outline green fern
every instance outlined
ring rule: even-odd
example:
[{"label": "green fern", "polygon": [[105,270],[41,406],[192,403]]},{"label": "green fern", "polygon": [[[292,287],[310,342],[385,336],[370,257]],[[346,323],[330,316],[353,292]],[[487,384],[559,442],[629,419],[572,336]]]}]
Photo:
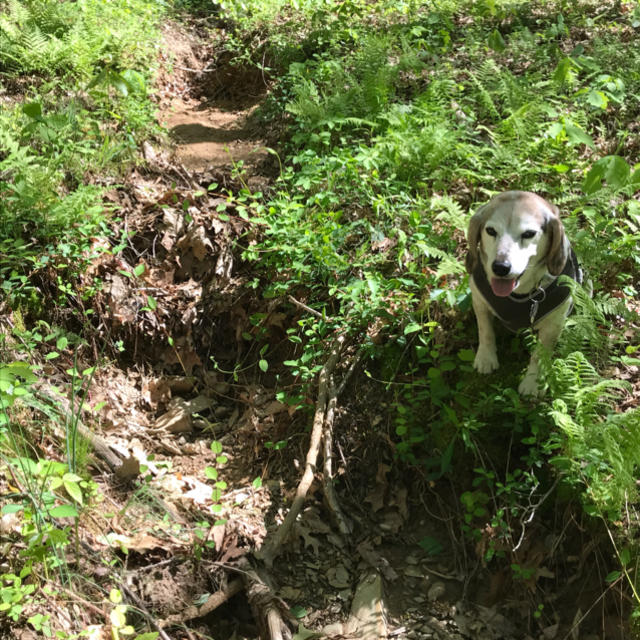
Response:
[{"label": "green fern", "polygon": [[589,290],[570,279],[563,276],[562,283],[571,289],[571,293],[574,303],[574,311],[567,321],[566,330],[562,332],[559,348],[559,353],[564,354],[579,350],[589,352],[596,366],[606,363],[611,344],[609,333],[601,328],[611,325],[607,318],[617,316],[626,317],[629,313],[622,301],[601,293],[591,298]]},{"label": "green fern", "polygon": [[[140,50],[139,25],[154,15],[153,3],[136,3],[138,20],[132,21],[129,14],[121,11],[117,3],[110,3],[99,0],[90,0],[80,3],[52,0],[6,0],[0,7],[0,69],[14,73],[36,73],[47,76],[60,72],[70,72],[76,77],[87,78],[94,74],[96,67],[103,64],[104,58],[108,56],[112,64],[131,69],[135,62],[145,60],[145,52]],[[105,24],[109,24],[111,28],[105,30]]]},{"label": "green fern", "polygon": [[37,27],[44,33],[56,37],[60,37],[68,30],[72,23],[72,19],[68,14],[69,2],[30,2],[30,18]]},{"label": "green fern", "polygon": [[583,353],[575,352],[564,358],[556,358],[547,374],[553,400],[549,414],[565,439],[558,440],[564,453],[553,460],[555,464],[566,471],[567,480],[584,484],[589,504],[610,513],[617,513],[627,500],[633,499],[637,490],[635,479],[640,468],[640,410],[635,409],[622,413],[616,412],[616,405],[631,386],[625,381],[601,378],[594,367]]}]

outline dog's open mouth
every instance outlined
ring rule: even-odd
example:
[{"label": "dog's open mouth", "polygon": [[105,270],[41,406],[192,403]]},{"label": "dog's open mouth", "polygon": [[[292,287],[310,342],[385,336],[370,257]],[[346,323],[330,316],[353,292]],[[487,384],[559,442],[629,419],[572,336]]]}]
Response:
[{"label": "dog's open mouth", "polygon": [[495,295],[499,297],[504,297],[509,296],[516,287],[518,283],[518,279],[516,278],[509,279],[501,278],[491,278],[491,284],[492,290]]}]

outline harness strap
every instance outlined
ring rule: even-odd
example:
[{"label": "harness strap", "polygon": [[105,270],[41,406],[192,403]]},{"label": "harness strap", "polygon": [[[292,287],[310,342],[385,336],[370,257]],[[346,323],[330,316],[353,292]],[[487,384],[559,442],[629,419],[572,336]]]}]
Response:
[{"label": "harness strap", "polygon": [[[480,260],[478,260],[472,274],[476,285],[487,303],[492,309],[494,313],[507,328],[514,332],[531,326],[560,306],[570,295],[569,286],[558,284],[558,277],[544,276],[552,279],[545,285],[541,284],[530,292],[524,295],[512,294],[506,297],[500,297],[495,295],[492,290],[487,276]],[[561,275],[567,275],[578,283],[582,283],[582,271],[572,248]]]}]

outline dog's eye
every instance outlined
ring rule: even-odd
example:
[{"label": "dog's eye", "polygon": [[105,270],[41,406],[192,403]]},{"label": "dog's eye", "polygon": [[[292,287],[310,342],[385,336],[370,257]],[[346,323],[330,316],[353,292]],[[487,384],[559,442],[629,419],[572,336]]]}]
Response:
[{"label": "dog's eye", "polygon": [[522,239],[529,239],[533,238],[536,234],[536,231],[532,230],[528,230],[524,232],[523,232],[521,236]]},{"label": "dog's eye", "polygon": [[485,231],[486,231],[487,234],[493,237],[497,237],[497,233],[495,229],[491,227],[486,227]]}]

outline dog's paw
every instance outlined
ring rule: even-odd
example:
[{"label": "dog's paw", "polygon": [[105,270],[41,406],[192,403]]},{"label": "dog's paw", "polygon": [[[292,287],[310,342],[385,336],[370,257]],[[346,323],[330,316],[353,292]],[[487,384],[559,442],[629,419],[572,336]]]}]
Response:
[{"label": "dog's paw", "polygon": [[534,398],[540,397],[544,394],[544,390],[540,386],[536,375],[526,374],[525,376],[518,386],[518,391],[521,396],[526,396]]},{"label": "dog's paw", "polygon": [[494,350],[479,348],[474,360],[474,367],[480,374],[487,374],[496,370],[499,366],[499,364],[496,351]]}]

